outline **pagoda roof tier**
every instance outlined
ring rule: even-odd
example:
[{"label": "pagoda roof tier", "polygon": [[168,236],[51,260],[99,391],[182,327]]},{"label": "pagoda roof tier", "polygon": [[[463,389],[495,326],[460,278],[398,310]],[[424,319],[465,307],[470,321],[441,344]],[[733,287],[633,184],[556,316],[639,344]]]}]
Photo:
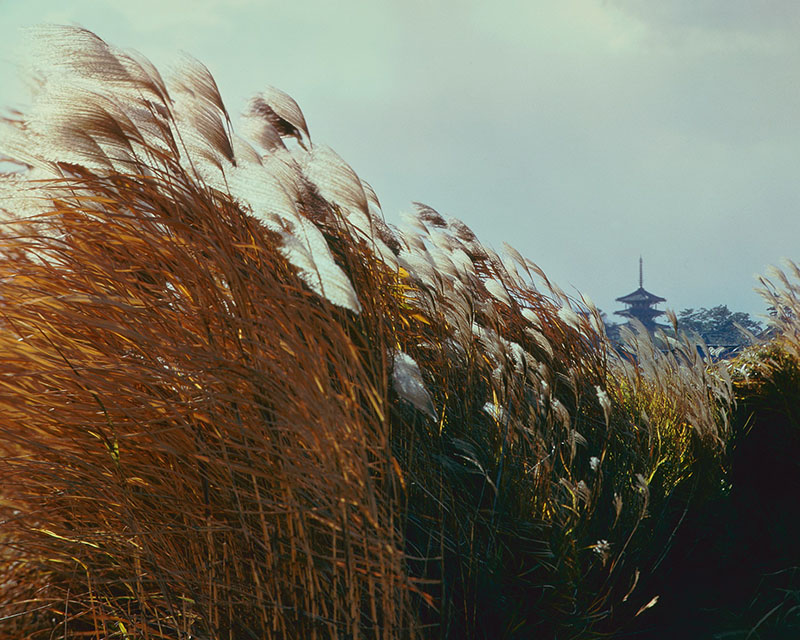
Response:
[{"label": "pagoda roof tier", "polygon": [[629,318],[635,318],[645,323],[651,321],[655,318],[665,313],[666,312],[650,308],[640,308],[630,309],[631,308],[613,312],[617,315]]},{"label": "pagoda roof tier", "polygon": [[633,305],[647,305],[656,304],[667,300],[649,292],[640,286],[636,291],[616,299],[616,301]]}]

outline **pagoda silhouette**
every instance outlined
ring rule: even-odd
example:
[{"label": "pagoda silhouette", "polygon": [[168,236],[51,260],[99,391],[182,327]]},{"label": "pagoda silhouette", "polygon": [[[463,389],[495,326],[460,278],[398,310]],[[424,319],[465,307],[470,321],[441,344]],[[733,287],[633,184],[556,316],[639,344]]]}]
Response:
[{"label": "pagoda silhouette", "polygon": [[637,319],[648,331],[652,332],[659,327],[655,320],[659,316],[665,313],[654,306],[660,303],[666,302],[666,299],[651,293],[643,288],[643,262],[640,255],[639,264],[639,288],[633,292],[624,296],[615,299],[618,301],[627,305],[626,309],[620,311],[616,311],[615,314],[631,319]]}]

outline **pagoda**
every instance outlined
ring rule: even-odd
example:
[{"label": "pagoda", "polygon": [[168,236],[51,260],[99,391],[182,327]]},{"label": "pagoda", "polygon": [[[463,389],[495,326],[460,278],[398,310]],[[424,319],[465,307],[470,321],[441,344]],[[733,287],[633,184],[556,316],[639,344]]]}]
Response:
[{"label": "pagoda", "polygon": [[644,289],[643,284],[643,263],[640,255],[639,266],[639,288],[633,292],[624,296],[617,298],[616,301],[621,302],[627,305],[626,309],[614,312],[618,315],[631,319],[635,319],[642,323],[648,331],[653,332],[658,326],[655,320],[658,316],[663,315],[664,311],[659,310],[654,306],[667,300],[653,294]]}]

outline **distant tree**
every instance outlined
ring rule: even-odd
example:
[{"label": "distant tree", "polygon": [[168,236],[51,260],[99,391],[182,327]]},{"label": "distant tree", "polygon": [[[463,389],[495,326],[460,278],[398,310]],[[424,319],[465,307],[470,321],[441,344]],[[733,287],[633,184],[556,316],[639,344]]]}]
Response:
[{"label": "distant tree", "polygon": [[759,335],[764,329],[760,323],[754,320],[746,312],[731,312],[726,305],[719,305],[710,309],[706,308],[695,309],[689,308],[682,311],[678,314],[678,328],[684,331],[697,333],[708,345],[723,345],[727,346],[742,345],[747,343],[747,339],[737,327],[737,324],[755,335]]}]

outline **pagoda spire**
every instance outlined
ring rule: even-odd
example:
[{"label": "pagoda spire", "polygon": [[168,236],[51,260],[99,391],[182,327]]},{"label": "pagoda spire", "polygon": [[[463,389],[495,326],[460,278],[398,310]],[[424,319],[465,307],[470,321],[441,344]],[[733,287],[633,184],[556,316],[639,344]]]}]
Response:
[{"label": "pagoda spire", "polygon": [[643,289],[643,260],[641,255],[640,253],[639,264],[639,287]]}]

